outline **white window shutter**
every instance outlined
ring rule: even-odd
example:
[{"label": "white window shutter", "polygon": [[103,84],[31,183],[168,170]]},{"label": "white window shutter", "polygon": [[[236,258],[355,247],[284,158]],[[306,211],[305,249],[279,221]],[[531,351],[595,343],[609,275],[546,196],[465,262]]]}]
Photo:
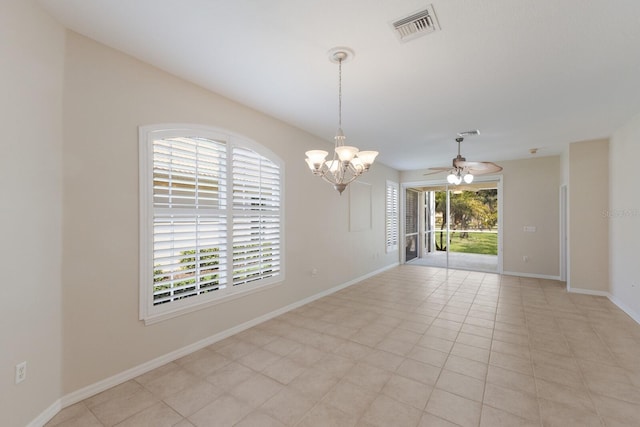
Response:
[{"label": "white window shutter", "polygon": [[232,156],[233,168],[233,207],[234,211],[232,231],[233,253],[232,257],[233,275],[233,286],[243,285],[252,281],[273,278],[280,273],[281,258],[280,185],[280,171],[277,165],[254,151],[244,148],[234,147]]},{"label": "white window shutter", "polygon": [[385,222],[386,244],[386,252],[394,251],[398,249],[399,233],[399,191],[398,184],[390,181],[388,181],[386,185],[385,212]]},{"label": "white window shutter", "polygon": [[226,214],[221,210],[226,204],[226,143],[200,138],[180,138],[153,139],[153,306],[163,304],[208,292],[224,289],[226,282],[226,247],[227,223]]}]

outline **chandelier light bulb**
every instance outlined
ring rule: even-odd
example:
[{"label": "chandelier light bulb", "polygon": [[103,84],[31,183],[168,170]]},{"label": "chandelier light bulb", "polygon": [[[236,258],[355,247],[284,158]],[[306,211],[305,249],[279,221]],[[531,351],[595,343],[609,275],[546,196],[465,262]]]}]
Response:
[{"label": "chandelier light bulb", "polygon": [[325,163],[328,171],[329,172],[333,174],[335,174],[338,170],[341,163],[339,160],[330,160]]},{"label": "chandelier light bulb", "polygon": [[349,146],[339,146],[335,148],[335,150],[341,162],[351,162],[358,153],[359,149],[357,147]]},{"label": "chandelier light bulb", "polygon": [[358,175],[364,172],[365,171],[365,167],[359,156],[354,158],[353,159],[350,163],[352,167],[353,166],[355,170]]},{"label": "chandelier light bulb", "polygon": [[307,157],[307,162],[311,169],[318,169],[322,167],[322,165],[325,161],[325,159],[329,152],[322,150],[310,150],[305,153]]},{"label": "chandelier light bulb", "polygon": [[456,180],[456,175],[454,173],[450,173],[447,177],[447,182],[450,184],[454,184]]},{"label": "chandelier light bulb", "polygon": [[365,170],[365,171],[369,169],[370,165],[374,163],[375,159],[379,153],[376,151],[360,151],[357,156],[362,162],[364,166]]},{"label": "chandelier light bulb", "polygon": [[313,163],[310,158],[307,157],[305,160],[310,169],[310,170],[314,171],[314,170],[318,169]]}]

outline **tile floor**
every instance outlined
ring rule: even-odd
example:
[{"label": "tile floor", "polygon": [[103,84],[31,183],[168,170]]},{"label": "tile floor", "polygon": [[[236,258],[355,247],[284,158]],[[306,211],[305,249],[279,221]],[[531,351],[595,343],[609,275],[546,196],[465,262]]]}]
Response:
[{"label": "tile floor", "polygon": [[406,265],[393,269],[273,319],[62,410],[47,426],[83,426],[266,426],[457,426],[640,426],[640,326],[605,298],[566,293],[562,282]]}]

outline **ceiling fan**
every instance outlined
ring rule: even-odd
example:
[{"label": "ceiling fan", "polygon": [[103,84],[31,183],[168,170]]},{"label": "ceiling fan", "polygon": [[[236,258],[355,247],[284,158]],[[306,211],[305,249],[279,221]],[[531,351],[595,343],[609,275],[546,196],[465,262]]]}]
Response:
[{"label": "ceiling fan", "polygon": [[458,134],[458,136],[455,140],[458,145],[458,151],[457,156],[453,159],[451,167],[436,167],[428,169],[432,171],[423,175],[429,175],[436,174],[448,171],[447,181],[451,184],[460,185],[463,181],[468,184],[472,183],[475,175],[479,175],[499,172],[504,168],[492,162],[482,161],[467,161],[466,158],[461,156],[460,151],[460,144],[464,139],[462,135],[471,134],[476,135],[480,133],[477,131],[471,131]]}]

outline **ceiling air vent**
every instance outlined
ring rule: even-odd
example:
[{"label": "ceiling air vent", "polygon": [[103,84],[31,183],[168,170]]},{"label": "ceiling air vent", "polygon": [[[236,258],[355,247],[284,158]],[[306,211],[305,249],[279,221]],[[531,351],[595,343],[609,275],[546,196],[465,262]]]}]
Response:
[{"label": "ceiling air vent", "polygon": [[478,129],[472,130],[460,132],[457,135],[461,137],[472,136],[480,135],[480,131]]},{"label": "ceiling air vent", "polygon": [[412,14],[409,16],[399,19],[392,23],[396,33],[400,40],[400,41],[405,42],[413,39],[440,30],[432,5],[428,5],[426,9],[420,11]]}]

